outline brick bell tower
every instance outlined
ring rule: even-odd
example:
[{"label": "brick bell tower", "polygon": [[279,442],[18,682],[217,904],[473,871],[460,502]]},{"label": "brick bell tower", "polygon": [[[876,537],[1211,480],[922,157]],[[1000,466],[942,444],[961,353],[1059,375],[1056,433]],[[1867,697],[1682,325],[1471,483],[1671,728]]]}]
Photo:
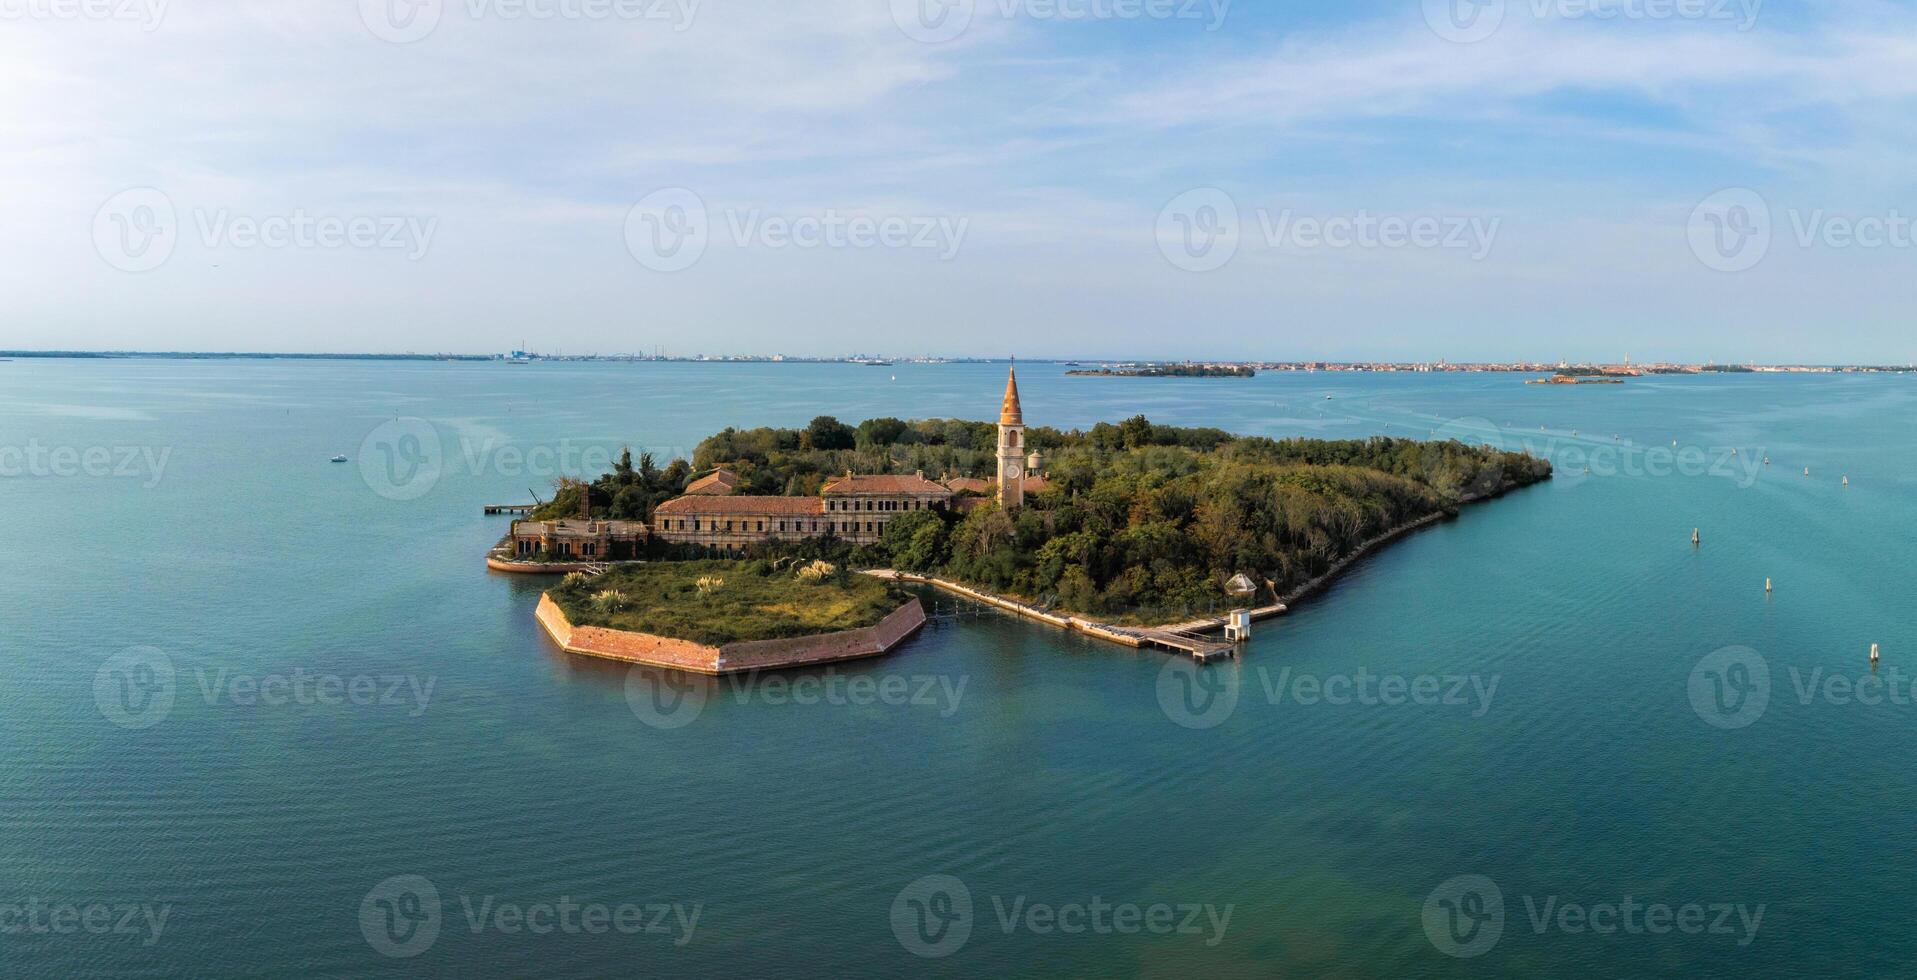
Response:
[{"label": "brick bell tower", "polygon": [[1026,452],[1024,438],[1024,427],[1014,364],[1008,374],[1008,380],[1002,404],[997,451],[998,469],[998,498],[1001,505],[1009,510],[1021,507],[1023,502]]}]

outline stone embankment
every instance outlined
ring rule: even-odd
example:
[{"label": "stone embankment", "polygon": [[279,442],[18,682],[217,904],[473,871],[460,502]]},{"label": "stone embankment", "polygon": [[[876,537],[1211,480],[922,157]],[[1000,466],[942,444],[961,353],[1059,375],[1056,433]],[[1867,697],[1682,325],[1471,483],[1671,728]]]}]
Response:
[{"label": "stone embankment", "polygon": [[915,598],[873,626],[862,629],[790,638],[738,642],[715,646],[648,634],[572,624],[549,595],[542,595],[535,617],[561,648],[571,653],[643,665],[714,675],[812,666],[887,655],[922,628],[928,620],[921,602]]}]

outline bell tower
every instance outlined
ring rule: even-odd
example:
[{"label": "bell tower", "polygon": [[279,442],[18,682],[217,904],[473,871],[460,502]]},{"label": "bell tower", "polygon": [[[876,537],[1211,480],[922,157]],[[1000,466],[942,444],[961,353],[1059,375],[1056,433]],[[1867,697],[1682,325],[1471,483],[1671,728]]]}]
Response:
[{"label": "bell tower", "polygon": [[1024,438],[1024,427],[1014,364],[1009,373],[1001,411],[997,451],[998,471],[998,498],[1001,505],[1009,510],[1021,507],[1023,502],[1026,450]]}]

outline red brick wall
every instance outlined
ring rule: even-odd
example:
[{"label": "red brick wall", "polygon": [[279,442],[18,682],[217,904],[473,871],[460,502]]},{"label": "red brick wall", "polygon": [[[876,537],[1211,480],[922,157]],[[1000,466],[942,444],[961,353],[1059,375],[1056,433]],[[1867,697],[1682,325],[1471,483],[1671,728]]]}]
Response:
[{"label": "red brick wall", "polygon": [[592,627],[574,627],[548,595],[542,595],[535,617],[559,645],[570,653],[709,674],[718,674],[819,664],[886,654],[916,632],[927,622],[923,607],[916,597],[874,626],[858,630],[785,639],[733,643],[721,648],[647,634]]}]

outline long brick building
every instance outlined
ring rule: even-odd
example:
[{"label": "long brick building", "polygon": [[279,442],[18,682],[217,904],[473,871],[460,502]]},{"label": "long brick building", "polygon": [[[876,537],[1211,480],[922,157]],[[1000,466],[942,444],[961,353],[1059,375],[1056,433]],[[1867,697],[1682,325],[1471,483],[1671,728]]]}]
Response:
[{"label": "long brick building", "polygon": [[990,489],[1005,507],[1021,507],[1025,494],[1045,489],[1045,479],[1036,473],[1042,462],[1037,453],[1026,453],[1021,405],[1014,368],[1008,379],[1000,414],[996,483],[967,478],[937,482],[923,475],[861,475],[849,473],[825,485],[819,497],[743,496],[730,494],[740,481],[731,471],[721,470],[694,483],[686,494],[657,506],[650,532],[660,540],[733,551],[771,539],[790,540],[831,534],[862,545],[878,541],[889,521],[904,513],[921,510],[965,509]]}]

